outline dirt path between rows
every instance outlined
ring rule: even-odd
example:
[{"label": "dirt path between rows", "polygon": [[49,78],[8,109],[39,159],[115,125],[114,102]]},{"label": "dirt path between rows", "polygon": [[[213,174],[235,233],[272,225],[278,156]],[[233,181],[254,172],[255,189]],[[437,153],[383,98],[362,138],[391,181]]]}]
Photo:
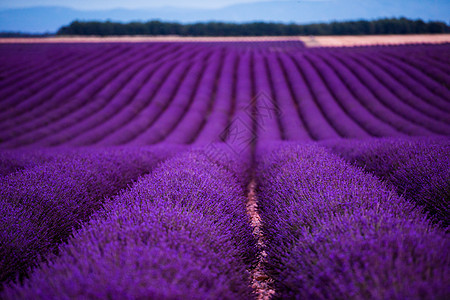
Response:
[{"label": "dirt path between rows", "polygon": [[256,238],[258,243],[258,247],[261,251],[260,256],[255,269],[251,271],[252,277],[252,288],[257,300],[266,300],[270,299],[275,294],[275,290],[272,288],[273,284],[273,279],[266,274],[263,269],[263,265],[265,261],[266,255],[265,251],[263,250],[264,246],[264,238],[261,227],[261,219],[257,209],[256,184],[255,180],[252,180],[249,186],[248,200],[247,205],[247,212],[251,218],[251,225],[253,228],[253,233]]}]

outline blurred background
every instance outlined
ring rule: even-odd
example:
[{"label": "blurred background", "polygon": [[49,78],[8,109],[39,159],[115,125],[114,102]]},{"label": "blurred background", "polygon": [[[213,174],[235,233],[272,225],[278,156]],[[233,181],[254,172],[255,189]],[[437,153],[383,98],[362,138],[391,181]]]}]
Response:
[{"label": "blurred background", "polygon": [[[234,23],[267,22],[289,24],[300,24],[327,23],[335,21],[351,21],[364,20],[369,21],[387,18],[399,18],[403,17],[411,20],[432,21],[441,21],[439,33],[450,23],[450,1],[446,0],[286,0],[272,1],[250,0],[224,0],[208,1],[192,0],[188,1],[178,0],[130,0],[126,1],[112,0],[41,0],[37,1],[29,0],[0,0],[0,32],[16,32],[36,34],[54,34],[62,27],[70,24],[74,21],[107,21],[123,23],[134,22],[147,22],[153,20],[186,24],[201,22],[230,22]],[[168,34],[179,34],[179,32],[168,32]]]}]

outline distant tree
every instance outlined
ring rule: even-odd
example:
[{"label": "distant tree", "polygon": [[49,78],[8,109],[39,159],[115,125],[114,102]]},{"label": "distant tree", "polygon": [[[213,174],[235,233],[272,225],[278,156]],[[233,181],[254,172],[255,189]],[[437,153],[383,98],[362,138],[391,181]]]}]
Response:
[{"label": "distant tree", "polygon": [[215,22],[184,24],[154,20],[143,23],[141,22],[121,23],[108,21],[104,22],[99,22],[91,21],[87,22],[75,21],[69,25],[60,28],[57,33],[59,35],[95,35],[99,36],[114,35],[170,35],[193,36],[259,36],[266,35],[270,36],[285,35],[362,35],[385,34],[408,34],[431,33],[450,33],[450,26],[443,22],[439,22],[435,21],[425,22],[421,20],[411,20],[404,18],[386,18],[372,21],[362,20],[352,21],[308,24],[306,25],[259,22],[245,23],[241,24],[231,23]]}]

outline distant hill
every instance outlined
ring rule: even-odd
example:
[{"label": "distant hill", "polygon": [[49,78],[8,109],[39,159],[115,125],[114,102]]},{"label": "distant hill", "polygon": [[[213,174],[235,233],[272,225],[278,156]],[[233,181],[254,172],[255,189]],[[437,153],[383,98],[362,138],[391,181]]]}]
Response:
[{"label": "distant hill", "polygon": [[275,1],[251,3],[234,5],[219,9],[183,9],[170,7],[134,10],[122,9],[91,11],[76,10],[63,7],[35,7],[0,10],[0,31],[18,31],[34,33],[55,32],[62,26],[70,23],[75,20],[117,21],[122,22],[155,20],[174,21],[185,23],[211,21],[240,22],[263,21],[304,24],[308,23],[364,19],[368,20],[387,17],[398,17],[403,16],[410,19],[436,20],[450,22],[450,0],[433,0],[429,1],[417,0],[400,0],[396,1],[380,0],[344,0],[294,1]]}]

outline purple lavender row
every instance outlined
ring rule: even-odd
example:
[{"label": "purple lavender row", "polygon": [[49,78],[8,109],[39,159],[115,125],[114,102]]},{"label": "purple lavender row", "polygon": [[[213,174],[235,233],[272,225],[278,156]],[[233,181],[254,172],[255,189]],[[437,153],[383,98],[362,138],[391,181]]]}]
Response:
[{"label": "purple lavender row", "polygon": [[130,84],[122,88],[120,93],[116,94],[113,99],[112,104],[102,109],[100,116],[95,114],[83,121],[80,125],[73,128],[69,127],[66,131],[61,133],[62,137],[69,138],[68,144],[73,145],[87,145],[94,144],[124,127],[131,122],[135,116],[145,110],[151,102],[155,94],[162,88],[164,83],[170,74],[173,74],[173,69],[185,59],[187,59],[189,54],[185,52],[179,53],[176,51],[167,57],[168,60],[163,60],[159,63],[153,64],[139,73],[135,79],[130,82]]},{"label": "purple lavender row", "polygon": [[[86,145],[94,143],[105,135],[129,120],[150,101],[149,97],[154,89],[164,78],[164,74],[168,72],[174,63],[167,63],[167,61],[177,58],[183,59],[179,48],[168,48],[161,52],[155,57],[158,61],[154,63],[146,64],[129,78],[119,76],[119,82],[115,82],[111,87],[107,87],[98,95],[99,99],[112,97],[108,105],[104,106],[93,112],[89,111],[84,112],[87,108],[84,107],[76,117],[78,121],[77,123],[49,136],[38,143],[38,145],[47,146],[51,146],[66,143],[72,143],[75,145]],[[122,85],[120,83],[122,78],[129,81]],[[113,94],[111,89],[119,89],[119,91]]]},{"label": "purple lavender row", "polygon": [[324,75],[317,71],[313,64],[308,60],[308,56],[304,55],[297,55],[293,57],[295,62],[304,73],[313,93],[318,105],[325,116],[332,126],[338,131],[341,136],[345,137],[362,138],[371,136],[353,119],[353,116],[349,115],[338,101],[333,96],[330,90],[326,85],[324,81]]},{"label": "purple lavender row", "polygon": [[[428,59],[428,57],[433,54],[428,51],[419,55],[402,55],[401,51],[397,52],[394,51],[389,54],[414,68],[418,69],[422,73],[426,75],[418,77],[422,83],[427,85],[437,94],[441,97],[448,102],[450,91],[449,87],[450,77],[448,74],[449,67],[449,63],[439,63],[440,67],[436,66],[436,61]],[[445,58],[445,55],[441,55],[447,51],[445,48],[436,54],[438,58]]]},{"label": "purple lavender row", "polygon": [[[72,47],[65,45],[56,45],[30,44],[26,45],[22,44],[15,44],[7,45],[3,44],[0,48],[2,48],[2,66],[8,66],[7,73],[3,73],[5,77],[0,84],[0,98],[6,97],[20,89],[28,87],[32,84],[40,81],[44,77],[48,76],[54,72],[70,66],[72,63],[87,57],[85,51],[73,51]],[[89,48],[92,54],[96,53],[95,49]]]},{"label": "purple lavender row", "polygon": [[282,67],[287,75],[288,76],[289,84],[292,88],[295,100],[299,108],[299,112],[303,112],[301,116],[309,133],[314,140],[319,140],[323,139],[336,138],[341,136],[331,124],[323,112],[318,104],[305,75],[303,73],[302,69],[294,62],[293,58],[287,55],[280,55],[280,59]]},{"label": "purple lavender row", "polygon": [[[103,47],[107,44],[89,43],[85,43],[78,47],[81,44],[73,43],[5,43],[0,44],[0,61],[2,65],[1,69],[8,69],[7,74],[13,74],[31,71],[35,67],[39,68],[45,65],[45,66],[55,58],[57,62],[68,57],[67,56],[67,51],[75,52],[86,53],[86,50],[91,51],[99,46]],[[62,49],[67,50],[62,52]]]},{"label": "purple lavender row", "polygon": [[253,61],[254,66],[252,70],[252,79],[254,82],[255,87],[254,96],[252,103],[255,107],[255,120],[257,124],[256,129],[256,134],[258,138],[257,143],[267,143],[267,141],[279,140],[283,139],[284,129],[281,125],[280,118],[281,113],[277,104],[277,100],[274,96],[274,92],[270,82],[269,74],[270,70],[267,69],[264,56],[260,54],[255,54],[253,58],[254,62]]},{"label": "purple lavender row", "polygon": [[[383,57],[388,58],[388,57],[393,61],[402,62],[402,68],[407,66],[410,71],[409,75],[417,79],[423,85],[438,96],[444,99],[448,99],[448,90],[441,84],[448,81],[448,75],[444,75],[448,71],[449,62],[445,55],[442,55],[448,50],[448,44],[438,45],[426,45],[393,46],[381,48],[375,47],[368,47],[364,49],[363,53],[370,53],[376,56],[382,55]],[[438,70],[444,77],[439,78],[434,76],[434,72],[430,72],[430,70]],[[355,50],[356,54],[358,51],[356,48]],[[440,93],[444,91],[444,95]]]},{"label": "purple lavender row", "polygon": [[[0,98],[1,100],[0,105],[1,111],[6,112],[10,114],[14,113],[15,107],[38,92],[44,87],[48,85],[75,70],[80,65],[74,64],[71,59],[64,67],[57,65],[53,71],[54,72],[46,72],[46,70],[34,70],[36,73],[28,73],[17,79],[17,81],[13,81],[9,84],[1,87],[0,92]],[[98,58],[100,54],[95,52],[90,55],[75,57],[71,58],[75,61],[80,61],[81,65],[93,60],[94,58]]]},{"label": "purple lavender row", "polygon": [[[31,126],[31,131],[20,137],[4,145],[21,146],[33,143],[45,146],[52,145],[48,140],[57,140],[59,136],[63,135],[65,129],[69,128],[71,138],[74,138],[81,124],[86,124],[88,119],[94,119],[99,122],[107,117],[102,115],[98,112],[105,112],[120,108],[120,103],[126,102],[131,95],[129,88],[130,85],[135,85],[135,91],[144,78],[144,74],[152,71],[161,62],[153,63],[153,60],[170,57],[169,52],[175,49],[164,49],[166,50],[142,52],[145,56],[136,56],[131,60],[124,60],[123,65],[127,68],[114,75],[113,71],[117,72],[119,70],[114,67],[98,79],[104,78],[95,85],[93,81],[87,88],[79,92],[74,101],[78,99],[77,103],[69,104],[62,106],[57,115],[54,111],[55,119],[51,120],[49,115],[44,115],[41,121],[52,122],[39,130],[37,126]],[[69,106],[75,106],[73,109],[69,110]],[[91,89],[97,85],[97,90]],[[81,102],[87,101],[87,103],[81,104]],[[90,95],[90,91],[95,93]],[[117,67],[122,65],[119,63]]]},{"label": "purple lavender row", "polygon": [[[304,55],[322,76],[324,80],[324,84],[329,87],[330,92],[334,95],[334,98],[346,112],[348,115],[352,116],[353,120],[365,131],[372,136],[400,136],[401,134],[375,116],[363,105],[361,103],[358,98],[354,97],[353,90],[353,85],[350,89],[346,86],[337,73],[327,62],[327,61],[323,56],[319,56],[314,54],[315,55]],[[329,55],[327,55],[324,51],[324,55],[327,59]],[[350,76],[347,73],[346,76]],[[362,83],[358,83],[359,86]]]},{"label": "purple lavender row", "polygon": [[[438,72],[441,76],[447,80],[450,79],[448,75],[448,71],[450,63],[446,57],[437,53],[433,54],[434,53],[430,53],[430,55],[424,55],[413,57],[416,59],[422,63],[422,64],[427,63],[428,63],[432,66],[434,70],[438,71]],[[448,90],[448,85],[446,85],[447,87],[447,92]]]},{"label": "purple lavender row", "polygon": [[233,144],[229,144],[226,142],[214,142],[203,146],[198,147],[194,145],[192,149],[201,151],[207,156],[209,160],[214,161],[216,164],[230,172],[237,181],[246,195],[248,194],[248,186],[252,179],[253,173],[254,155],[252,147],[247,147],[236,153],[236,148],[233,147]]},{"label": "purple lavender row", "polygon": [[[407,105],[426,116],[448,124],[449,113],[445,112],[431,104],[427,103],[427,99],[425,99],[419,95],[415,96],[418,91],[415,87],[423,83],[410,80],[406,73],[401,71],[393,64],[386,62],[385,58],[378,55],[369,55],[365,52],[361,57],[375,64],[380,71],[386,75],[382,77],[384,84],[391,89],[395,95],[403,101]],[[446,107],[447,111],[448,107]]]},{"label": "purple lavender row", "polygon": [[[438,55],[434,55],[431,52],[429,56],[420,55],[422,56],[414,56],[414,59],[415,58],[422,61],[422,63],[429,63],[435,70],[439,70],[441,72],[439,73],[447,74],[450,62],[446,58],[441,55],[437,54]],[[448,77],[444,75],[444,78],[445,76],[448,80]]]},{"label": "purple lavender row", "polygon": [[408,138],[396,139],[388,138],[359,141],[331,141],[322,143],[328,147],[348,161],[374,174],[391,185],[393,189],[416,205],[421,206],[428,212],[431,219],[438,222],[442,222],[442,227],[450,226],[450,138]]},{"label": "purple lavender row", "polygon": [[276,298],[319,299],[444,299],[450,295],[449,280],[450,255],[446,250],[450,245],[450,241],[444,232],[430,224],[420,212],[414,209],[412,204],[397,195],[375,177],[347,163],[342,159],[315,145],[282,144],[272,152],[262,150],[258,157],[259,161],[257,194],[265,239],[267,257],[266,268],[275,281]]},{"label": "purple lavender row", "polygon": [[[381,59],[385,60],[385,62],[396,66],[395,71],[401,72],[397,78],[401,79],[408,84],[408,88],[419,97],[434,107],[441,109],[443,113],[449,114],[450,110],[448,103],[448,99],[450,99],[450,90],[447,89],[446,96],[440,96],[441,93],[445,94],[445,89],[442,88],[442,83],[436,82],[419,70],[397,58],[382,52],[379,55]],[[420,59],[427,59],[426,55],[422,55]],[[432,67],[432,62],[428,62],[428,65]]]},{"label": "purple lavender row", "polygon": [[300,40],[296,41],[258,41],[255,40],[251,41],[228,41],[226,42],[222,41],[200,42],[192,42],[188,44],[195,45],[200,45],[206,47],[214,47],[223,49],[228,52],[234,52],[236,53],[249,51],[255,51],[266,54],[276,52],[283,52],[292,51],[290,52],[300,51],[305,49],[304,43]]},{"label": "purple lavender row", "polygon": [[[140,176],[150,171],[159,161],[173,154],[170,149],[162,148],[142,148],[88,149],[77,153],[69,151],[65,158],[62,154],[52,162],[41,164],[35,166],[2,178],[2,185],[0,191],[1,206],[0,239],[0,282],[11,280],[18,276],[23,277],[42,257],[56,250],[60,242],[66,240],[75,228],[79,226],[80,222],[87,221],[91,213],[101,206],[104,198],[115,194]],[[178,152],[178,147],[173,149]]]},{"label": "purple lavender row", "polygon": [[33,114],[37,111],[41,111],[43,106],[52,108],[62,104],[56,100],[66,97],[70,97],[76,90],[85,85],[93,78],[91,71],[100,70],[105,70],[105,64],[111,60],[117,59],[118,56],[123,55],[128,51],[132,50],[136,51],[135,48],[128,49],[114,48],[107,53],[93,58],[84,64],[77,65],[69,72],[57,73],[58,77],[55,78],[50,82],[45,85],[40,85],[36,92],[25,92],[25,95],[18,95],[21,99],[12,98],[5,101],[10,102],[19,102],[17,106],[12,110],[6,111],[0,115],[5,121],[0,123],[2,129],[10,127],[18,123],[16,119],[12,123],[10,118],[19,117],[19,120]]},{"label": "purple lavender row", "polygon": [[[449,43],[447,43],[443,44],[435,45],[435,47],[426,48],[422,48],[414,49],[416,48],[411,48],[411,56],[417,57],[418,56],[429,55],[429,58],[436,63],[440,65],[444,65],[448,67],[449,62],[450,64],[450,60],[447,55],[442,55],[443,51],[447,50],[448,44]],[[423,51],[418,51],[418,50],[422,50]]]},{"label": "purple lavender row", "polygon": [[242,56],[237,67],[236,82],[236,91],[233,115],[232,113],[227,129],[227,134],[222,136],[222,140],[237,154],[245,152],[252,148],[255,144],[257,138],[256,119],[256,102],[254,101],[255,93],[255,87],[252,75],[254,68],[253,52],[248,51],[240,55]]},{"label": "purple lavender row", "polygon": [[[100,91],[116,80],[122,73],[127,73],[127,70],[134,68],[129,66],[139,66],[138,61],[145,63],[149,61],[145,54],[149,49],[142,49],[143,51],[138,53],[131,59],[125,60],[121,59],[114,65],[107,70],[99,74],[88,84],[78,90],[75,94],[64,100],[65,104],[48,111],[42,113],[29,121],[22,120],[20,125],[10,129],[2,135],[4,140],[14,139],[10,143],[13,147],[28,143],[32,143],[40,138],[34,131],[43,127],[42,134],[48,135],[50,131],[48,125],[62,129],[58,121],[66,117],[70,118],[73,113],[78,110],[84,110],[92,106],[99,99],[106,99],[97,97]],[[89,116],[85,112],[84,117]],[[108,105],[104,103],[103,105]]]},{"label": "purple lavender row", "polygon": [[137,137],[152,125],[158,118],[170,105],[178,90],[183,83],[183,80],[191,69],[196,65],[201,63],[200,57],[204,57],[206,53],[202,51],[194,52],[195,49],[188,48],[186,51],[186,56],[192,59],[186,59],[176,63],[176,65],[166,78],[158,78],[160,82],[157,86],[153,86],[153,82],[150,82],[152,89],[152,93],[144,96],[151,101],[135,115],[133,119],[129,120],[115,131],[109,131],[107,135],[96,141],[96,144],[101,145],[115,145],[128,143]]},{"label": "purple lavender row", "polygon": [[357,76],[363,84],[369,91],[368,97],[374,100],[371,105],[381,113],[386,114],[385,118],[389,120],[390,123],[395,124],[403,131],[411,135],[432,135],[432,132],[425,128],[409,115],[410,110],[404,111],[398,109],[394,109],[391,101],[386,100],[393,98],[392,94],[386,88],[383,84],[379,82],[379,79],[366,68],[356,61],[347,55],[335,55],[336,58]]},{"label": "purple lavender row", "polygon": [[214,52],[201,75],[201,78],[193,92],[191,101],[193,101],[189,108],[172,130],[165,135],[164,139],[164,143],[168,143],[187,144],[194,139],[202,128],[202,124],[210,111],[216,99],[217,87],[220,73],[223,67],[225,51],[217,51]]},{"label": "purple lavender row", "polygon": [[[179,122],[192,106],[192,102],[197,100],[195,96],[200,86],[201,80],[205,73],[206,67],[211,61],[210,59],[214,52],[208,54],[205,52],[204,54],[200,55],[198,61],[192,65],[189,70],[185,75],[176,91],[166,109],[156,116],[154,121],[144,130],[137,135],[134,139],[130,141],[129,145],[147,145],[157,143],[161,141],[176,128]],[[158,98],[154,100],[158,103]]]},{"label": "purple lavender row", "polygon": [[[211,87],[210,70],[208,61],[202,74],[206,81],[199,81],[187,75],[187,69],[176,71],[171,76],[180,82],[176,86],[165,71],[171,70],[175,61],[158,61],[151,65],[156,68],[162,66],[164,72],[153,74],[149,66],[139,66],[139,56],[148,56],[147,45],[140,45],[123,47],[123,51],[135,51],[138,56],[131,58],[132,66],[126,66],[122,60],[109,69],[119,72],[117,78],[98,64],[77,83],[71,83],[48,101],[43,101],[43,89],[39,89],[39,97],[33,96],[20,103],[24,110],[27,106],[31,111],[18,116],[5,119],[0,136],[3,147],[14,147],[36,144],[48,146],[68,143],[72,145],[111,145],[128,143],[149,144],[162,141],[173,134],[178,141],[186,143],[206,143],[216,140],[237,119],[262,141],[275,135],[274,139],[297,140],[319,140],[337,137],[389,136],[447,134],[449,126],[424,114],[421,109],[445,119],[446,112],[440,110],[445,103],[435,106],[431,103],[412,101],[411,94],[402,94],[406,87],[411,87],[418,78],[408,74],[404,63],[389,71],[386,63],[380,62],[381,67],[373,66],[372,59],[367,56],[382,52],[411,52],[413,48],[401,47],[333,49],[315,49],[296,53],[268,48],[264,51],[250,48],[240,51],[222,47],[217,48],[187,44],[173,43],[174,48],[161,43],[153,47],[152,57],[157,57],[170,49],[177,49],[188,56],[197,53],[202,55],[209,51],[216,55],[224,49],[239,59],[238,65],[229,65],[215,84],[214,93]],[[265,90],[270,106],[283,115],[272,120],[264,117],[267,112],[258,109],[259,90]],[[216,92],[226,96],[216,97],[221,106],[228,101],[227,108],[214,113],[216,105],[205,100],[200,104],[198,97],[214,99]],[[394,83],[378,78],[371,73],[374,69],[390,78],[395,74],[405,75]],[[178,122],[184,119],[185,112],[189,116],[184,123],[192,119],[194,114],[203,117],[183,127],[190,132],[185,135]],[[120,72],[119,68],[139,70],[139,83]],[[251,71],[240,74],[239,67],[247,56],[251,57]],[[438,97],[430,89],[429,85],[416,89],[420,95]],[[92,73],[99,72],[99,77],[77,89]],[[184,96],[178,90],[181,85],[186,87]],[[99,58],[90,57],[90,63],[94,65]],[[173,52],[170,57],[177,57],[177,63],[182,59]],[[134,97],[138,89],[143,85],[138,97]],[[217,122],[207,116],[210,112]],[[433,47],[424,47],[421,53]],[[59,81],[50,85],[54,89]],[[376,60],[382,60],[378,54]]]},{"label": "purple lavender row", "polygon": [[10,174],[16,172],[42,164],[55,161],[60,158],[63,160],[70,154],[68,153],[79,151],[74,149],[57,149],[59,148],[47,149],[44,148],[40,149],[34,149],[12,150],[4,150],[0,151],[0,176],[5,176]]},{"label": "purple lavender row", "polygon": [[[98,77],[104,76],[108,74],[112,67],[119,63],[123,62],[123,57],[117,52],[109,55],[105,55],[74,70],[70,73],[62,76],[65,80],[65,82],[56,81],[40,87],[40,93],[46,89],[54,91],[44,96],[37,94],[25,99],[14,111],[15,115],[7,116],[11,120],[1,127],[2,130],[19,131],[15,128],[20,128],[23,124],[28,122],[32,123],[37,118],[41,118],[47,115],[58,114],[54,112],[62,106],[69,107],[79,101],[76,96],[80,91],[93,88],[99,80]],[[134,49],[135,52],[127,53],[122,55],[131,55],[139,53]]]},{"label": "purple lavender row", "polygon": [[271,54],[266,56],[267,69],[269,70],[269,77],[273,88],[272,99],[268,99],[276,103],[275,111],[271,112],[279,115],[281,125],[284,134],[283,138],[287,140],[308,141],[312,139],[298,105],[297,101],[295,101],[293,89],[287,75],[281,65],[281,62],[278,55]]},{"label": "purple lavender row", "polygon": [[235,51],[226,52],[226,55],[224,59],[223,68],[218,79],[218,85],[211,113],[209,116],[204,117],[205,119],[203,127],[193,141],[190,141],[195,145],[203,145],[219,141],[223,132],[227,127],[229,120],[230,114],[233,114],[235,103],[236,82],[237,72],[237,65],[239,58]]},{"label": "purple lavender row", "polygon": [[[373,90],[372,86],[366,83],[372,79],[366,69],[360,68],[351,61],[347,60],[344,55],[334,56],[324,52],[322,53],[318,53],[324,62],[329,65],[347,88],[368,112],[375,118],[381,121],[382,123],[378,122],[378,130],[388,133],[391,129],[390,136],[413,135],[419,133],[425,134],[424,130],[420,127],[411,123],[407,120],[397,115],[391,111],[389,107],[379,100]],[[371,118],[367,116],[368,120]]]},{"label": "purple lavender row", "polygon": [[383,99],[382,100],[386,102],[393,111],[406,117],[418,125],[423,127],[433,133],[446,135],[450,134],[450,127],[428,116],[405,102],[406,97],[403,96],[399,91],[404,90],[401,84],[388,80],[389,78],[387,73],[377,65],[370,61],[362,55],[352,57],[360,66],[369,70],[372,75],[376,78],[378,89],[382,94]]},{"label": "purple lavender row", "polygon": [[[20,62],[20,57],[26,56],[26,54],[22,54],[23,56],[18,56],[17,52],[8,54],[12,55],[11,60],[17,63],[21,67],[15,66],[10,68],[8,73],[4,75],[5,79],[0,84],[0,98],[5,99],[19,90],[25,89],[29,92],[43,83],[35,84],[45,78],[47,78],[56,72],[65,68],[70,68],[73,63],[89,57],[86,53],[74,53],[68,49],[59,49],[55,48],[46,50],[44,57],[39,57],[34,59],[30,62]],[[4,106],[4,101],[0,105],[1,110],[8,108]],[[13,102],[9,104],[15,105]],[[93,51],[94,55],[97,52]],[[14,51],[12,48],[10,51]]]},{"label": "purple lavender row", "polygon": [[[1,296],[5,299],[24,298],[44,299],[53,298],[71,298],[176,299],[188,297],[192,299],[251,299],[250,274],[246,271],[252,264],[257,251],[245,207],[246,199],[235,175],[221,165],[225,162],[218,158],[213,158],[202,151],[190,151],[165,162],[151,174],[143,177],[128,191],[107,201],[104,208],[79,230],[66,245],[61,245],[59,256],[51,258],[49,263],[42,264],[22,285],[14,285],[7,287]],[[225,153],[214,152],[219,156]]]},{"label": "purple lavender row", "polygon": [[264,143],[270,140],[283,140],[285,135],[284,130],[285,130],[281,122],[281,111],[278,104],[279,99],[275,97],[275,93],[270,70],[266,61],[266,56],[260,53],[256,53],[253,57],[252,79],[254,82],[254,89],[255,87],[253,103],[255,107],[256,120],[257,124],[256,129],[259,143]]},{"label": "purple lavender row", "polygon": [[[250,151],[256,140],[254,106],[252,101],[254,86],[251,78],[252,58],[252,53],[248,51],[242,54],[234,67],[235,72],[233,75],[233,90],[231,93],[231,108],[228,108],[228,115],[221,119],[221,124],[225,124],[225,128],[219,128],[218,136],[212,136],[213,141],[217,140],[225,142],[231,151],[238,155],[244,153],[250,155]],[[246,155],[247,159],[251,158]]]}]

